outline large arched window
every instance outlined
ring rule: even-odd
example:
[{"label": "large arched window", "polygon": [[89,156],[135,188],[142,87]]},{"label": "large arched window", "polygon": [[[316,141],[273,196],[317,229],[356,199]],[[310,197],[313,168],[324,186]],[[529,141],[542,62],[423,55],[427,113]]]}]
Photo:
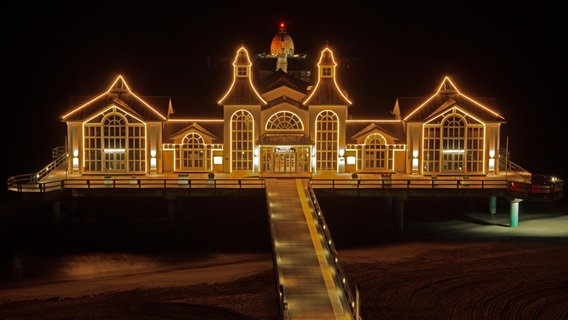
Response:
[{"label": "large arched window", "polygon": [[339,125],[337,114],[329,110],[325,110],[318,114],[316,118],[316,170],[337,170],[338,135]]},{"label": "large arched window", "polygon": [[455,109],[453,109],[439,122],[424,125],[424,148],[423,169],[424,173],[436,173],[440,172],[451,173],[483,173],[484,125],[480,123]]},{"label": "large arched window", "polygon": [[304,129],[303,124],[300,118],[295,114],[291,112],[287,111],[281,111],[272,115],[268,120],[266,124],[266,130],[272,130],[295,131],[301,131]]},{"label": "large arched window", "polygon": [[234,113],[231,118],[231,170],[252,170],[253,168],[254,129],[254,120],[252,114],[245,110],[239,110]]},{"label": "large arched window", "polygon": [[111,173],[115,172],[144,173],[146,168],[146,158],[145,127],[144,123],[121,111],[114,107],[107,112],[85,123],[84,124],[84,171],[95,173]]},{"label": "large arched window", "polygon": [[205,151],[204,140],[200,134],[194,133],[190,133],[184,137],[181,146],[181,156],[182,170],[190,170],[192,169],[203,170],[205,167],[206,160],[205,162],[206,155]]},{"label": "large arched window", "polygon": [[365,170],[383,170],[387,169],[387,147],[385,138],[381,135],[377,133],[374,133],[369,135],[366,139],[363,147],[364,167]]}]

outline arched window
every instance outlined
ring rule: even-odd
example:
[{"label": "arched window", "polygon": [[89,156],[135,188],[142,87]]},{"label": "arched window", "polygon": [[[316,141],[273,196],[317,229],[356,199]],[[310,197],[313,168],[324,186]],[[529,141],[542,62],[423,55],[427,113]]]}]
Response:
[{"label": "arched window", "polygon": [[430,123],[425,125],[423,133],[424,138],[423,163],[423,173],[435,173],[439,172],[452,173],[483,173],[484,127],[482,123],[477,122],[472,118],[468,123],[468,116],[454,109],[438,123]]},{"label": "arched window", "polygon": [[93,119],[88,122],[84,123],[84,172],[109,172],[107,173],[119,172],[144,173],[146,168],[146,161],[145,124],[113,107],[108,112]]},{"label": "arched window", "polygon": [[272,115],[268,120],[266,124],[266,130],[279,130],[302,131],[304,128],[300,118],[295,114],[291,112],[287,111],[281,111]]},{"label": "arched window", "polygon": [[339,125],[337,114],[329,110],[323,110],[316,118],[316,170],[337,170],[338,135]]},{"label": "arched window", "polygon": [[253,168],[254,129],[254,120],[252,114],[245,110],[239,110],[234,113],[231,118],[231,166],[232,170],[252,170]]},{"label": "arched window", "polygon": [[204,142],[202,136],[196,133],[190,133],[185,136],[181,144],[182,170],[187,170],[196,169],[201,170],[205,169],[205,158],[206,158]]},{"label": "arched window", "polygon": [[366,139],[363,147],[364,167],[365,170],[383,170],[387,169],[387,147],[385,138],[381,135],[377,133],[374,133],[369,135]]}]

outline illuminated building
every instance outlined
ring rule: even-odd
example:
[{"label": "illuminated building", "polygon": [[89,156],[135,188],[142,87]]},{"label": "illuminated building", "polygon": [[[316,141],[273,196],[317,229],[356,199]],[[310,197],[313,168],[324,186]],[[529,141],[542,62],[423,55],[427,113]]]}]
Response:
[{"label": "illuminated building", "polygon": [[307,55],[296,53],[292,39],[282,25],[273,39],[270,54],[251,55],[244,46],[237,50],[232,61],[232,80],[216,100],[223,113],[221,118],[200,119],[198,109],[194,118],[176,118],[170,97],[141,96],[131,90],[123,76],[118,76],[110,85],[108,90],[95,97],[74,97],[70,110],[60,118],[67,126],[68,174],[145,175],[168,173],[220,172],[238,175],[313,175],[331,173],[371,173],[386,174],[397,173],[427,175],[486,175],[499,173],[500,127],[505,119],[499,113],[494,99],[468,97],[447,77],[443,78],[438,88],[433,88],[431,95],[421,98],[397,98],[390,119],[350,119],[352,102],[336,78],[338,58],[329,47],[323,48],[315,60],[317,66],[312,73]]}]

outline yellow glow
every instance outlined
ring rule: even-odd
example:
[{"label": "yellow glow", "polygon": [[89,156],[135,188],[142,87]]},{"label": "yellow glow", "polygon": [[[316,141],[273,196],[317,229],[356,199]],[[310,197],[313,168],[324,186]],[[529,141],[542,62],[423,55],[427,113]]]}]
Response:
[{"label": "yellow glow", "polygon": [[75,149],[73,151],[73,157],[78,157],[78,151],[79,150]]},{"label": "yellow glow", "polygon": [[105,147],[104,152],[105,153],[123,153],[127,150],[126,149],[122,148],[110,148],[106,149]]},{"label": "yellow glow", "polygon": [[212,122],[210,123],[217,122],[222,122],[226,121],[223,119],[168,119],[167,122]]},{"label": "yellow glow", "polygon": [[377,123],[398,123],[403,121],[401,120],[394,120],[376,119],[346,119],[345,122],[348,123],[372,123],[370,122]]},{"label": "yellow glow", "polygon": [[[333,75],[333,81],[336,89],[343,98],[347,101],[350,106],[352,103],[344,94],[337,83],[335,73],[335,69],[337,65],[334,58],[333,53],[329,48],[325,48],[320,54],[320,58],[317,64],[318,68],[318,71],[321,67],[321,63],[323,58],[326,51],[329,52],[333,62],[333,66],[334,70]],[[321,72],[318,72],[318,80],[315,87],[312,92],[308,98],[304,100],[303,104],[306,105],[313,96],[318,89],[321,79]]]},{"label": "yellow glow", "polygon": [[356,157],[354,156],[348,156],[347,159],[347,163],[348,165],[352,165],[356,163]]},{"label": "yellow glow", "polygon": [[[261,100],[263,104],[266,104],[266,102],[260,95],[257,91],[252,82],[251,69],[252,63],[249,56],[248,51],[243,47],[241,47],[237,52],[233,63],[234,71],[237,67],[236,63],[238,59],[241,52],[244,52],[247,59],[247,73],[250,85],[257,97]],[[237,73],[235,70],[233,77],[233,81],[229,89],[226,93],[218,102],[218,104],[222,104],[226,97],[229,95],[233,88],[236,82],[237,77]]]},{"label": "yellow glow", "polygon": [[213,164],[218,165],[222,164],[223,163],[222,158],[222,156],[214,156],[213,159]]},{"label": "yellow glow", "polygon": [[166,117],[160,114],[158,111],[132,92],[124,79],[120,74],[111,85],[107,91],[82,105],[76,108],[70,112],[60,117],[64,120],[71,115],[75,113],[84,108],[95,101],[109,94],[119,80],[123,80],[122,81],[128,92],[143,104],[151,110],[162,119],[166,121]]},{"label": "yellow glow", "polygon": [[440,85],[435,94],[434,94],[419,106],[415,109],[408,115],[404,118],[405,121],[409,118],[436,96],[437,96],[444,86],[444,84],[447,80],[451,85],[460,96],[462,96],[468,100],[479,106],[485,110],[502,119],[504,119],[504,117],[503,117],[494,111],[469,97],[461,93],[453,83],[448,76],[446,76]]},{"label": "yellow glow", "polygon": [[156,156],[156,150],[152,149],[150,153],[152,158],[155,158]]}]

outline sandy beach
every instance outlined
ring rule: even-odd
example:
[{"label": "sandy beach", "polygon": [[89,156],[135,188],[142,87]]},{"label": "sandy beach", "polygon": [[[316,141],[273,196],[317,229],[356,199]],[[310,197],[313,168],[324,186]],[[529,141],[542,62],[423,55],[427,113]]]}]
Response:
[{"label": "sandy beach", "polygon": [[[418,210],[424,203],[409,203],[404,232],[394,232],[388,219],[353,213],[347,218],[338,199],[336,203],[328,200],[326,205],[339,210],[322,207],[338,246],[342,265],[352,286],[357,286],[361,297],[361,317],[369,319],[568,319],[568,212],[562,203],[525,205],[517,228],[508,227],[509,214],[502,209],[495,215],[486,214],[478,204],[465,206],[460,214],[453,209]],[[265,250],[249,253],[232,251],[202,255],[196,258],[183,257],[158,259],[154,256],[129,253],[107,253],[102,257],[92,252],[74,255],[73,264],[68,260],[63,272],[48,277],[4,282],[0,287],[0,319],[279,319],[271,251]]]}]

